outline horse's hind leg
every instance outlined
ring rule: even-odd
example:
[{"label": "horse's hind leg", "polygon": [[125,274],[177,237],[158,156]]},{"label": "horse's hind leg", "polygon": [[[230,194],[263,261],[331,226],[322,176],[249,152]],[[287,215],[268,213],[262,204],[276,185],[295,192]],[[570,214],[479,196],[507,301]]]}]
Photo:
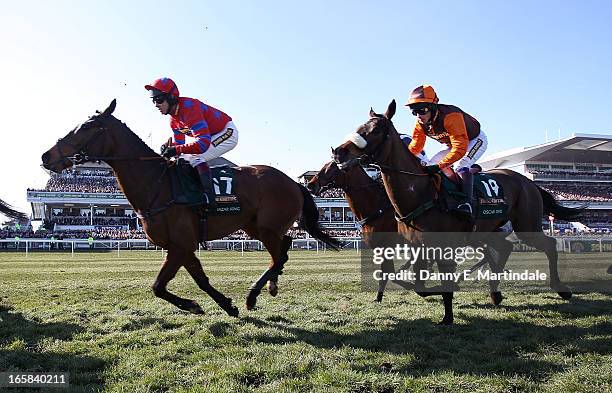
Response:
[{"label": "horse's hind leg", "polygon": [[278,272],[271,277],[268,282],[268,291],[272,297],[277,296],[278,292],[278,277],[282,272],[284,265],[289,259],[288,252],[291,246],[292,242],[292,237],[285,235],[282,242],[281,247],[281,252],[279,264]]},{"label": "horse's hind leg", "polygon": [[[502,273],[506,264],[513,247],[512,243],[504,238],[493,243],[491,248],[493,252],[486,252],[485,258],[488,258],[488,263],[493,273]],[[490,288],[490,296],[491,302],[495,305],[501,304],[503,297],[501,293],[498,289],[499,284],[499,280],[490,280],[489,284]]]},{"label": "horse's hind leg", "polygon": [[173,279],[180,268],[181,267],[180,260],[175,252],[169,250],[168,254],[156,279],[152,286],[152,290],[156,296],[165,300],[175,305],[180,309],[191,312],[195,314],[203,314],[203,310],[201,308],[195,301],[179,297],[167,291],[166,287],[169,281]]},{"label": "horse's hind leg", "polygon": [[263,228],[258,229],[259,239],[264,245],[270,254],[272,259],[269,267],[249,289],[246,301],[246,306],[248,310],[254,309],[257,301],[257,298],[266,282],[275,278],[282,272],[282,268],[288,257],[283,245],[287,243],[285,236],[278,233],[278,231],[270,230]]},{"label": "horse's hind leg", "polygon": [[554,238],[546,236],[543,232],[516,232],[518,238],[530,246],[534,247],[540,251],[544,251],[549,262],[550,286],[552,289],[558,292],[559,296],[566,300],[570,299],[572,295],[571,290],[565,285],[561,281],[559,277],[557,264],[558,260],[558,253],[556,249],[556,241]]},{"label": "horse's hind leg", "polygon": [[229,316],[237,317],[239,314],[238,308],[232,304],[232,300],[215,289],[210,283],[208,278],[204,272],[200,260],[192,253],[188,258],[184,266],[197,284],[199,288],[206,292]]},{"label": "horse's hind leg", "polygon": [[[383,298],[385,289],[388,281],[385,275],[378,283],[378,290],[377,295],[375,301],[381,303]],[[381,265],[381,269],[383,273],[391,273],[394,271],[394,267],[393,260],[385,259]]]}]

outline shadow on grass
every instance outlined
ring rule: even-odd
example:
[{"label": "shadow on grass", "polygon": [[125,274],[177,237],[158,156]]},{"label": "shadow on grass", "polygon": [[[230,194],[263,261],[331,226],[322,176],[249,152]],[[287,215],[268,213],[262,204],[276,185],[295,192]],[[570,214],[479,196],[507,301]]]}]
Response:
[{"label": "shadow on grass", "polygon": [[[491,319],[458,314],[456,320],[462,323],[451,327],[436,326],[428,319],[407,320],[392,318],[392,325],[385,330],[366,325],[356,327],[357,332],[344,333],[345,327],[337,329],[328,327],[305,329],[291,325],[244,316],[243,321],[259,326],[266,331],[245,338],[271,344],[306,343],[318,348],[333,349],[348,347],[372,352],[355,361],[350,360],[353,370],[368,372],[397,372],[419,377],[446,371],[463,374],[484,375],[500,374],[525,376],[532,380],[544,380],[552,374],[563,370],[565,362],[553,358],[555,354],[565,358],[587,353],[612,354],[611,322],[603,322],[587,327],[580,327],[573,324],[573,318],[592,311],[592,315],[599,315],[604,308],[610,313],[611,303],[578,301],[560,310],[567,316],[567,323],[560,326],[552,327],[515,319]],[[389,354],[403,356],[396,364],[389,364]],[[552,311],[559,305],[550,305]],[[547,304],[541,309],[549,309]],[[525,306],[528,311],[532,306]]]},{"label": "shadow on grass", "polygon": [[64,323],[45,323],[25,318],[22,314],[14,311],[5,305],[0,305],[0,371],[56,372],[70,372],[69,380],[71,387],[81,391],[97,391],[103,389],[104,383],[102,374],[105,367],[105,360],[87,355],[80,355],[48,351],[41,347],[48,340],[68,340],[83,330],[79,325]]}]

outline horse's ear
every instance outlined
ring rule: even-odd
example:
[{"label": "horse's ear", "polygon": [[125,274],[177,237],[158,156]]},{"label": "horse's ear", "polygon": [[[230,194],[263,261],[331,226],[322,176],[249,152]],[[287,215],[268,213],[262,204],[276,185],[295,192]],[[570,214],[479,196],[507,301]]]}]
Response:
[{"label": "horse's ear", "polygon": [[377,117],[377,115],[373,110],[373,108],[371,108],[369,114],[371,118],[376,117]]},{"label": "horse's ear", "polygon": [[389,105],[386,112],[384,116],[388,119],[391,120],[394,115],[396,111],[396,103],[394,99],[393,99]]},{"label": "horse's ear", "polygon": [[107,116],[111,115],[114,111],[116,107],[116,99],[113,99],[108,107],[102,112],[100,116]]}]

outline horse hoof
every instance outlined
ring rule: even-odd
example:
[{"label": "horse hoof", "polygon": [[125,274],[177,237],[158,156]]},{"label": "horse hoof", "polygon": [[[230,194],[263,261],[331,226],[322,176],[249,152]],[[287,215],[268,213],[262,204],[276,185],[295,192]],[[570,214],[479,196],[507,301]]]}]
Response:
[{"label": "horse hoof", "polygon": [[275,284],[269,283],[268,286],[268,290],[269,294],[273,297],[276,297],[278,293],[278,286],[274,283]]},{"label": "horse hoof", "polygon": [[558,294],[562,299],[567,300],[571,299],[572,295],[572,292],[570,291],[564,291],[562,292],[558,292]]},{"label": "horse hoof", "polygon": [[188,306],[188,310],[190,313],[199,315],[204,314],[204,312],[200,305],[196,302],[194,300],[190,306]]},{"label": "horse hoof", "polygon": [[246,300],[246,307],[248,311],[254,310],[256,305],[257,299],[255,296],[251,296],[249,295]]},{"label": "horse hoof", "polygon": [[382,302],[383,297],[383,293],[377,293],[377,295],[375,301],[375,302],[380,303]]},{"label": "horse hoof", "polygon": [[496,306],[497,306],[502,303],[503,297],[501,293],[502,292],[491,292],[490,294],[491,302]]},{"label": "horse hoof", "polygon": [[446,318],[446,317],[442,319],[443,320],[439,322],[438,325],[443,326],[449,326],[453,325],[453,318]]},{"label": "horse hoof", "polygon": [[239,315],[239,309],[235,306],[231,305],[229,308],[225,310],[229,316],[236,317],[240,316]]}]

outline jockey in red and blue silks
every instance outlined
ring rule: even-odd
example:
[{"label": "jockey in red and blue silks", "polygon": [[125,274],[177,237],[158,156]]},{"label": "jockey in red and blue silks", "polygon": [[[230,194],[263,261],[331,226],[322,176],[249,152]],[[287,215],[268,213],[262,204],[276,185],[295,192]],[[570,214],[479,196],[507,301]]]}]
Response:
[{"label": "jockey in red and blue silks", "polygon": [[[170,115],[170,125],[174,135],[172,143],[162,145],[162,156],[169,158],[179,155],[197,169],[203,186],[207,203],[209,208],[214,207],[215,201],[211,172],[207,162],[235,148],[238,141],[238,132],[230,116],[219,110],[202,102],[197,99],[179,96],[179,91],[175,83],[169,78],[161,78],[156,80],[150,85],[145,85],[145,89],[150,90],[150,95],[155,105],[163,115]],[[195,139],[191,142],[186,144],[186,135]]]}]

